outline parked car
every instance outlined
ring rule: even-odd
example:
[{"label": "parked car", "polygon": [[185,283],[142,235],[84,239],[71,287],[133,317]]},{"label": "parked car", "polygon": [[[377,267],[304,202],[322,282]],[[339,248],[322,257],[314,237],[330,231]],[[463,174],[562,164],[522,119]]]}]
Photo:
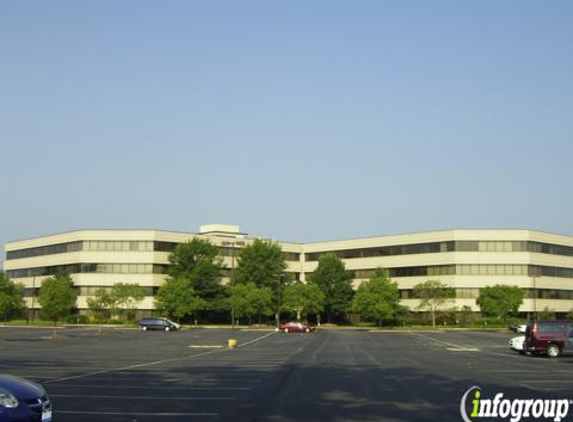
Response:
[{"label": "parked car", "polygon": [[180,329],[180,324],[174,322],[166,318],[162,317],[147,317],[139,321],[139,325],[143,331],[150,330],[158,330],[171,331]]},{"label": "parked car", "polygon": [[509,340],[509,348],[513,350],[521,353],[525,353],[524,346],[525,339],[525,335],[519,335],[521,336],[514,337]]},{"label": "parked car", "polygon": [[509,329],[514,332],[520,334],[525,333],[526,327],[527,329],[527,324],[523,324],[519,323],[516,322],[516,323],[509,326]]},{"label": "parked car", "polygon": [[0,374],[0,421],[21,422],[52,422],[52,406],[45,390],[41,385],[25,379],[9,375]]},{"label": "parked car", "polygon": [[530,321],[527,325],[525,335],[524,350],[533,354],[540,355],[545,355],[551,358],[560,357],[568,342],[568,338],[570,334],[572,323],[571,321]]},{"label": "parked car", "polygon": [[279,325],[278,330],[286,333],[293,332],[307,332],[305,333],[314,332],[317,328],[308,324],[304,324],[299,322],[287,322]]}]

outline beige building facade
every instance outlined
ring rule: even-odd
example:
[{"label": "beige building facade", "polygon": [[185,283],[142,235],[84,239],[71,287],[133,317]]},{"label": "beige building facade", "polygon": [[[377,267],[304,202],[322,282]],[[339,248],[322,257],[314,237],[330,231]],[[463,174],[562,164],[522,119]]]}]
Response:
[{"label": "beige building facade", "polygon": [[[278,242],[283,250],[291,278],[305,282],[316,268],[320,257],[332,252],[341,258],[352,275],[355,286],[370,278],[377,267],[388,268],[391,279],[398,284],[403,304],[415,311],[419,302],[411,296],[414,285],[431,279],[443,281],[455,289],[457,298],[448,307],[470,306],[474,311],[479,311],[476,300],[482,287],[503,283],[518,286],[524,290],[525,299],[520,311],[524,313],[539,312],[546,309],[559,313],[566,313],[573,309],[573,237],[528,230],[449,230],[441,231],[302,244],[298,243]],[[220,281],[225,284],[241,249],[256,239],[240,231],[238,226],[222,225],[201,226],[199,233],[185,233],[154,230],[80,230],[7,243],[5,247],[5,271],[11,279],[25,285],[25,301],[29,309],[38,309],[36,295],[43,280],[61,270],[69,272],[79,293],[77,305],[80,311],[87,309],[86,299],[94,295],[98,288],[111,286],[115,283],[136,283],[145,288],[147,296],[137,307],[143,312],[151,312],[153,308],[153,297],[166,278],[169,254],[178,244],[196,237],[206,238],[219,247],[227,270]]]}]

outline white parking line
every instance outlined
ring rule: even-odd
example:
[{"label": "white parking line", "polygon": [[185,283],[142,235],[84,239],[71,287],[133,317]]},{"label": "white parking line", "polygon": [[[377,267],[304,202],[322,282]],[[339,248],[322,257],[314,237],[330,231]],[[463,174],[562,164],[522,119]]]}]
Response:
[{"label": "white parking line", "polygon": [[[45,381],[44,384],[48,384],[82,378],[109,373],[123,371],[150,366],[190,359],[216,353],[222,353],[231,349],[217,349],[215,350],[211,350],[201,353],[180,357],[132,365],[126,367],[97,371],[89,373],[72,376],[53,379]],[[264,339],[277,332],[272,332],[242,344],[236,347],[244,347]]]},{"label": "white parking line", "polygon": [[461,347],[463,348],[456,347],[454,348],[448,348],[445,350],[456,352],[479,352],[480,350],[476,348],[469,348]]},{"label": "white parking line", "polygon": [[548,384],[555,383],[566,383],[573,384],[573,380],[557,380],[551,379],[553,380],[524,380],[519,382],[526,383],[550,383]]},{"label": "white parking line", "polygon": [[173,400],[194,400],[217,401],[232,401],[238,399],[235,397],[208,397],[186,396],[171,396],[167,397],[147,396],[131,396],[109,395],[76,395],[54,394],[50,394],[50,398],[87,398],[104,399],[108,400],[112,399],[117,400],[117,399],[136,400],[158,400],[162,401]]},{"label": "white parking line", "polygon": [[187,347],[193,349],[223,349],[227,347],[223,345],[191,345]]},{"label": "white parking line", "polygon": [[[261,382],[261,378],[256,378],[251,374],[230,374],[227,376],[223,373],[213,375],[217,378],[209,377],[203,377],[201,373],[196,373],[188,378],[170,378],[162,379],[163,382],[170,383],[183,382],[187,384],[199,385],[208,384],[219,383],[223,381],[226,383],[256,383]],[[135,377],[122,375],[121,377],[103,376],[95,378],[94,382],[101,383],[100,386],[108,386],[107,382],[112,381],[114,388],[123,385],[130,385],[124,383],[129,382],[131,383],[140,381],[142,378],[141,374]],[[62,381],[61,385],[69,385]],[[139,383],[138,385],[144,386],[144,383]],[[49,385],[56,385],[55,382]],[[243,378],[248,377],[247,380]]]},{"label": "white parking line", "polygon": [[470,351],[475,352],[480,351],[480,350],[474,347],[468,347],[461,345],[449,342],[443,340],[439,340],[429,336],[421,334],[422,333],[411,333],[412,335],[424,338],[439,344],[448,346],[450,347],[446,350],[453,351]]},{"label": "white parking line", "polygon": [[539,385],[535,386],[525,382],[519,382],[520,385],[531,390],[536,391],[565,391],[570,392],[571,390],[571,386],[569,385],[564,385],[560,387],[550,387],[544,388],[543,386],[539,386]]},{"label": "white parking line", "polygon": [[255,343],[268,337],[276,334],[278,332],[274,331],[263,336],[259,337],[245,343],[239,344],[238,344],[237,348],[244,347],[251,344]]},{"label": "white parking line", "polygon": [[69,411],[58,409],[57,414],[65,414],[92,415],[103,415],[122,416],[126,415],[135,416],[179,416],[202,417],[216,417],[220,415],[217,413],[157,413],[135,412],[113,412],[91,411]]},{"label": "white parking line", "polygon": [[[113,389],[134,389],[157,390],[178,390],[201,391],[244,391],[251,390],[251,387],[185,387],[181,386],[167,387],[132,385],[117,385],[113,384]],[[73,388],[88,388],[93,389],[102,388],[109,389],[110,385],[84,384],[59,384],[52,387]],[[50,396],[54,396],[51,393]]]}]

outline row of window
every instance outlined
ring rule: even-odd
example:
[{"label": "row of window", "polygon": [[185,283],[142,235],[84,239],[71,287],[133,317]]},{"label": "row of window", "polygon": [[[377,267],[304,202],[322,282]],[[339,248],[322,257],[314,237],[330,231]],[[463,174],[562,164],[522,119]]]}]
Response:
[{"label": "row of window", "polygon": [[[95,296],[97,291],[100,290],[111,291],[111,287],[93,286],[76,286],[75,288],[78,296]],[[34,288],[25,288],[23,293],[25,298],[37,297],[39,290],[39,286]],[[148,287],[140,286],[143,291],[145,292],[145,296],[156,296],[159,287]]]},{"label": "row of window", "polygon": [[[480,288],[455,288],[455,297],[457,298],[470,299],[474,299],[479,297],[480,293]],[[410,299],[415,298],[412,289],[404,289],[400,291],[400,295],[401,299]]]},{"label": "row of window", "polygon": [[334,254],[343,259],[367,258],[370,257],[420,254],[446,252],[450,252],[455,251],[455,242],[452,241],[448,242],[438,242],[418,244],[399,245],[391,246],[354,249],[347,250],[329,251],[305,254],[306,261],[318,261],[323,256],[327,254]]},{"label": "row of window", "polygon": [[447,242],[439,242],[368,248],[344,250],[322,252],[306,254],[306,261],[317,261],[323,256],[329,253],[335,254],[342,259],[350,259],[374,257],[419,254],[447,252],[524,252],[541,253],[568,256],[573,256],[573,247],[529,241],[451,241]]},{"label": "row of window", "polygon": [[[519,276],[573,278],[573,268],[556,267],[519,264],[460,264],[454,265],[419,266],[388,268],[389,278],[414,277],[422,276],[435,277],[455,275],[484,276]],[[62,271],[69,273],[100,273],[123,274],[167,274],[168,265],[131,263],[83,263],[58,266],[54,266],[7,270],[6,275],[10,278],[17,278],[54,275]],[[364,269],[351,271],[352,279],[370,279],[377,269]],[[231,270],[225,268],[220,276],[225,277],[229,275]],[[306,273],[306,277],[308,280],[312,273]]]},{"label": "row of window", "polygon": [[8,251],[6,254],[6,260],[17,259],[39,256],[72,252],[74,252],[82,250],[82,243],[80,240],[75,242],[70,242],[39,247],[23,249],[14,251]]},{"label": "row of window", "polygon": [[6,275],[12,279],[28,277],[33,277],[50,276],[55,275],[61,272],[65,272],[70,274],[83,273],[100,273],[123,274],[166,274],[168,266],[157,264],[135,264],[113,263],[85,263],[81,264],[76,264],[53,266],[30,268],[24,269],[10,270],[6,271]]},{"label": "row of window", "polygon": [[18,259],[25,258],[48,255],[84,251],[97,251],[120,252],[127,252],[131,251],[142,252],[149,252],[163,248],[167,242],[139,241],[77,241],[51,245],[24,249],[6,252],[6,260]]},{"label": "row of window", "polygon": [[[81,251],[98,252],[165,252],[170,253],[174,251],[178,243],[157,241],[77,241],[45,246],[6,252],[6,260],[26,258],[40,256]],[[237,257],[240,251],[239,248],[220,247],[221,255],[230,257],[233,256]],[[283,252],[286,261],[299,261],[301,255],[297,253]]]},{"label": "row of window", "polygon": [[[109,292],[112,290],[112,287],[90,286],[77,286],[76,289],[79,296],[95,296],[98,290],[103,290]],[[159,287],[140,286],[143,291],[145,292],[145,296],[155,296],[159,288]]]},{"label": "row of window", "polygon": [[[49,276],[64,272],[71,274],[82,273],[126,274],[167,274],[168,265],[153,264],[113,263],[84,263],[80,264],[75,264],[56,266],[30,268],[26,269],[10,270],[5,272],[10,279],[29,277],[34,277]],[[221,269],[221,277],[229,277],[231,270],[227,269]]]},{"label": "row of window", "polygon": [[[326,252],[310,253],[306,254],[306,261],[317,261],[327,253],[333,253],[343,259],[349,259],[388,256],[450,252],[530,252],[569,256],[573,256],[573,247],[530,241],[450,241],[446,242],[437,242],[344,250]],[[77,241],[6,252],[6,260],[16,259],[55,254],[81,251],[150,252],[154,251],[163,252],[172,252],[178,244],[174,242],[146,241]],[[285,252],[284,256],[287,261],[297,261],[301,258],[299,253]],[[223,256],[231,256],[237,253],[236,248],[222,247],[221,252]]]},{"label": "row of window", "polygon": [[[524,298],[529,299],[535,298],[540,299],[567,300],[573,300],[573,290],[551,289],[533,289],[525,288],[527,289],[522,289],[524,294]],[[480,295],[481,288],[455,288],[455,298],[460,299],[477,299]],[[399,290],[401,299],[409,299],[414,298],[413,291],[412,289]]]},{"label": "row of window", "polygon": [[150,241],[83,241],[83,251],[122,252],[150,252],[154,251],[154,242]]},{"label": "row of window", "polygon": [[[390,268],[388,270],[390,278],[404,277],[425,276],[433,277],[435,276],[458,275],[487,276],[517,276],[573,278],[573,268],[543,266],[519,264],[459,264],[456,265],[422,266]],[[351,271],[352,278],[357,279],[370,279],[374,274],[377,269],[366,269],[362,270]],[[306,273],[306,278],[310,277],[312,273]]]}]

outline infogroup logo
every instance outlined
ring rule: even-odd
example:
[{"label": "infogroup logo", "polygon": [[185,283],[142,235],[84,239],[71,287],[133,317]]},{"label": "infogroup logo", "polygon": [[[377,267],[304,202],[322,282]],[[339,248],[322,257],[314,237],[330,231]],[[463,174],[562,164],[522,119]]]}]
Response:
[{"label": "infogroup logo", "polygon": [[[555,422],[559,422],[567,416],[572,401],[568,399],[510,399],[504,398],[504,393],[499,392],[493,395],[493,399],[486,399],[482,397],[482,392],[481,388],[477,386],[473,386],[465,392],[461,400],[460,409],[461,416],[465,422],[475,422],[481,418],[493,418],[508,419],[512,422],[519,422],[523,419],[551,420]],[[468,409],[471,410],[468,416]]]}]

